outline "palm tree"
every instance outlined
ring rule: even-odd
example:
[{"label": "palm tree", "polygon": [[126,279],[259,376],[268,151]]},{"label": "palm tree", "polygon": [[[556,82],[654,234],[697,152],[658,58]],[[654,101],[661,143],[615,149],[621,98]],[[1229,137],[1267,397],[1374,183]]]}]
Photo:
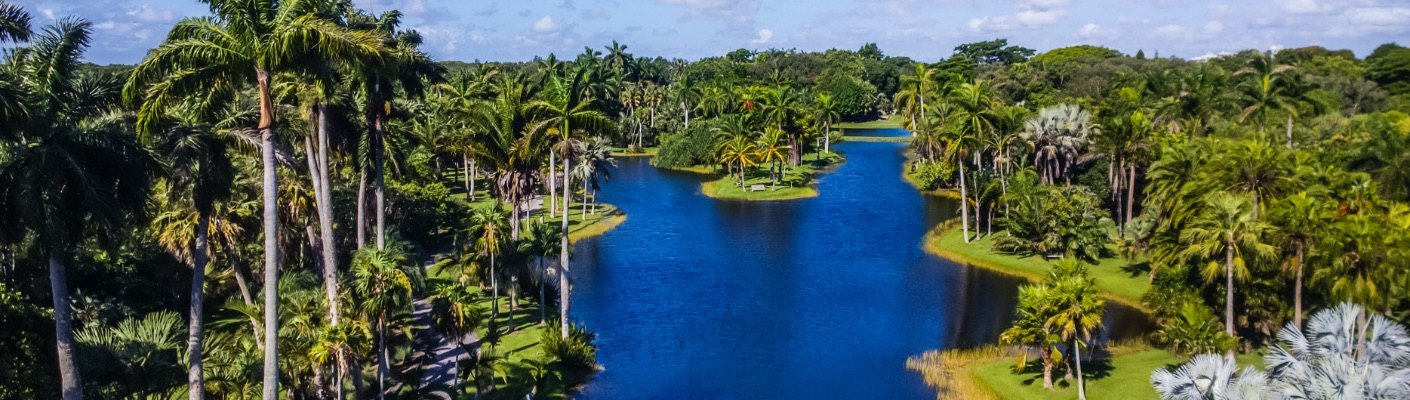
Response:
[{"label": "palm tree", "polygon": [[921,127],[917,122],[925,119],[926,97],[934,95],[938,90],[937,84],[935,80],[936,72],[925,64],[917,63],[913,65],[913,73],[901,77],[901,90],[897,92],[895,102],[909,123],[908,128],[915,134]]},{"label": "palm tree", "polygon": [[62,399],[69,400],[82,398],[82,385],[74,348],[72,313],[66,274],[67,255],[91,232],[104,237],[142,219],[157,163],[130,133],[130,127],[103,115],[118,102],[117,82],[109,77],[77,73],[80,59],[89,42],[92,24],[77,18],[63,18],[40,33],[29,47],[15,50],[6,64],[9,75],[19,78],[13,93],[28,111],[0,127],[5,155],[0,160],[0,238],[9,244],[29,240],[48,254],[49,278],[54,310],[55,331]]},{"label": "palm tree", "polygon": [[1243,141],[1240,146],[1234,149],[1230,157],[1225,158],[1229,164],[1224,168],[1231,173],[1232,188],[1246,192],[1252,197],[1253,207],[1253,218],[1258,219],[1266,202],[1277,198],[1282,192],[1295,183],[1288,153],[1265,141]]},{"label": "palm tree", "polygon": [[24,10],[21,6],[0,1],[0,42],[8,41],[15,42],[21,42],[28,41],[31,33],[30,30],[31,17]]},{"label": "palm tree", "polygon": [[505,217],[502,209],[498,205],[491,207],[477,209],[472,215],[472,223],[479,229],[475,241],[477,250],[490,259],[488,279],[492,286],[491,311],[492,319],[497,319],[499,308],[498,298],[499,292],[498,284],[499,278],[496,272],[497,256],[503,251],[506,240],[503,228]]},{"label": "palm tree", "polygon": [[235,177],[235,170],[229,149],[230,136],[220,129],[201,121],[218,118],[214,113],[197,111],[195,103],[183,103],[183,107],[169,114],[169,121],[156,139],[158,149],[166,156],[171,172],[169,180],[173,197],[189,198],[196,213],[197,219],[187,260],[193,269],[190,289],[188,349],[188,381],[191,400],[203,399],[202,355],[204,283],[209,252],[208,248],[211,216],[217,203],[230,199]]},{"label": "palm tree", "polygon": [[1293,258],[1290,262],[1295,270],[1294,291],[1294,325],[1301,326],[1303,318],[1303,293],[1307,254],[1309,250],[1314,244],[1319,233],[1327,224],[1327,210],[1321,205],[1326,200],[1315,194],[1304,191],[1276,202],[1273,220],[1282,236],[1292,248]]},{"label": "palm tree", "polygon": [[[1029,346],[1037,349],[1043,370],[1043,387],[1050,390],[1053,386],[1052,373],[1057,363],[1057,347],[1063,340],[1047,326],[1047,322],[1055,312],[1051,298],[1051,289],[1046,285],[1024,285],[1019,288],[1018,304],[1016,308],[1014,325],[1002,332],[999,339],[1002,344]],[[1026,352],[1023,360],[1018,365],[1026,364]]]},{"label": "palm tree", "polygon": [[[309,59],[373,59],[384,53],[382,40],[374,33],[348,29],[320,14],[316,3],[296,1],[277,1],[255,6],[231,0],[205,0],[214,15],[210,17],[186,18],[176,24],[164,42],[148,53],[147,57],[132,70],[125,93],[128,98],[142,98],[142,109],[164,109],[167,102],[181,95],[205,92],[213,85],[224,87],[253,82],[258,96],[260,146],[263,177],[263,225],[265,261],[265,350],[263,399],[272,400],[278,395],[278,296],[277,291],[279,255],[277,188],[278,180],[275,168],[275,106],[271,92],[276,77],[283,72],[297,72],[314,66]],[[139,117],[138,125],[148,122]]]},{"label": "palm tree", "polygon": [[535,256],[537,263],[537,267],[533,272],[538,278],[539,293],[540,323],[546,323],[546,307],[548,303],[546,296],[546,287],[549,283],[550,269],[545,264],[545,260],[558,255],[561,231],[557,230],[549,224],[543,223],[534,223],[529,227],[530,233],[528,238],[519,242],[519,253]]},{"label": "palm tree", "polygon": [[1180,235],[1180,240],[1190,246],[1183,251],[1186,258],[1205,260],[1211,260],[1222,255],[1224,259],[1222,265],[1217,261],[1211,261],[1201,272],[1206,281],[1213,281],[1222,272],[1225,278],[1225,331],[1231,336],[1236,336],[1234,326],[1234,298],[1236,278],[1242,280],[1249,276],[1248,264],[1256,258],[1270,259],[1276,250],[1264,241],[1271,228],[1267,223],[1254,218],[1253,208],[1247,197],[1223,191],[1212,193],[1205,198],[1203,210]]},{"label": "palm tree", "polygon": [[816,102],[814,106],[817,114],[817,120],[823,123],[824,133],[824,140],[823,153],[830,153],[830,128],[833,123],[841,118],[837,105],[832,95],[825,93],[819,93],[816,98]]},{"label": "palm tree", "polygon": [[1086,399],[1084,379],[1081,367],[1081,347],[1086,341],[1090,341],[1095,331],[1102,329],[1102,319],[1105,303],[1101,298],[1095,287],[1095,281],[1089,276],[1085,267],[1076,258],[1065,258],[1055,266],[1055,276],[1061,276],[1052,283],[1053,296],[1050,305],[1055,311],[1045,323],[1045,327],[1055,332],[1064,340],[1072,340],[1072,355],[1071,360],[1076,369],[1078,393],[1079,399]]},{"label": "palm tree", "polygon": [[[550,99],[546,101],[535,101],[528,104],[525,109],[546,113],[547,117],[533,131],[551,134],[549,128],[558,128],[558,136],[557,152],[562,155],[564,163],[562,205],[563,217],[561,221],[562,236],[560,240],[560,314],[561,322],[566,327],[569,295],[570,289],[568,279],[569,268],[568,213],[571,197],[569,175],[573,154],[574,138],[582,132],[598,132],[612,129],[611,121],[603,114],[594,108],[594,100],[582,98],[582,80],[587,73],[580,71],[568,82],[564,82],[556,76],[551,80]],[[575,124],[579,126],[579,132],[572,129]]]},{"label": "palm tree", "polygon": [[727,166],[733,165],[737,167],[737,176],[737,183],[742,189],[744,186],[746,168],[755,164],[758,151],[757,144],[746,136],[737,136],[732,139],[721,142],[718,146],[716,150],[719,157],[719,162]]},{"label": "palm tree", "polygon": [[[556,179],[559,173],[556,167],[556,157],[562,154],[565,164],[562,170],[565,178],[563,184],[565,188],[569,186],[566,175],[569,168],[566,149],[569,140],[582,136],[583,132],[592,133],[606,132],[612,129],[611,119],[595,108],[595,100],[584,95],[585,81],[589,75],[584,69],[580,69],[569,78],[555,74],[550,76],[544,95],[545,99],[532,101],[525,105],[526,112],[539,117],[537,124],[530,129],[533,134],[554,137],[558,142],[556,151],[549,151],[549,169],[550,217],[555,210],[557,202]],[[567,201],[564,201],[563,212],[567,214]],[[574,131],[575,125],[579,131]]]},{"label": "palm tree", "polygon": [[757,140],[755,155],[757,163],[769,165],[770,179],[770,189],[773,190],[777,182],[778,173],[781,173],[781,165],[784,158],[783,151],[790,149],[791,146],[780,143],[780,137],[783,132],[769,128],[761,139]]},{"label": "palm tree", "polygon": [[1079,154],[1083,152],[1090,141],[1089,137],[1098,129],[1091,121],[1091,115],[1079,106],[1070,103],[1041,109],[1036,116],[1025,123],[1025,129],[1019,136],[1029,144],[1034,158],[1034,163],[1043,178],[1044,183],[1055,184],[1060,175],[1070,184],[1069,170],[1074,165]]},{"label": "palm tree", "polygon": [[1266,132],[1269,111],[1280,110],[1287,113],[1286,144],[1289,149],[1293,147],[1292,125],[1302,103],[1317,103],[1308,98],[1298,86],[1293,75],[1294,67],[1290,65],[1280,64],[1271,56],[1260,54],[1248,60],[1248,66],[1236,72],[1234,76],[1245,76],[1249,77],[1239,87],[1239,95],[1243,106],[1238,116],[1238,121],[1243,124],[1250,118],[1257,118],[1260,135]]},{"label": "palm tree", "polygon": [[612,151],[606,139],[596,138],[585,143],[578,155],[578,160],[570,174],[583,183],[584,197],[582,204],[582,215],[581,220],[585,220],[590,196],[595,208],[596,196],[596,191],[600,189],[600,182],[599,178],[610,179],[611,175],[610,168],[616,165],[616,161],[612,156]]},{"label": "palm tree", "polygon": [[369,153],[373,177],[375,203],[376,245],[379,250],[385,248],[385,180],[384,173],[387,148],[385,126],[394,104],[393,100],[398,88],[408,96],[417,97],[422,95],[428,82],[435,83],[442,80],[442,69],[418,49],[422,39],[416,31],[399,31],[402,15],[400,11],[390,10],[377,16],[356,12],[348,16],[348,25],[352,29],[374,35],[382,41],[381,45],[385,52],[367,53],[351,60],[365,100],[364,113],[367,120]]},{"label": "palm tree", "polygon": [[1404,345],[1410,338],[1404,326],[1377,314],[1364,323],[1357,323],[1366,312],[1362,307],[1347,302],[1313,315],[1304,331],[1291,322],[1278,333],[1279,345],[1271,347],[1265,359],[1266,373],[1249,367],[1239,369],[1231,356],[1200,355],[1175,370],[1159,369],[1152,374],[1151,383],[1164,399],[1181,400],[1227,399],[1232,400],[1275,398],[1328,399],[1354,398],[1373,399],[1410,397],[1410,365],[1405,362],[1410,356]]},{"label": "palm tree", "polygon": [[991,95],[991,88],[987,81],[980,80],[975,82],[959,85],[951,92],[947,102],[953,106],[952,115],[953,127],[948,132],[948,147],[949,157],[955,160],[958,167],[959,181],[961,192],[961,208],[963,233],[966,244],[970,241],[968,221],[969,210],[967,202],[968,196],[966,184],[964,163],[970,153],[978,150],[987,134],[994,130],[994,115],[992,111],[996,104]]},{"label": "palm tree", "polygon": [[409,310],[412,305],[413,293],[420,288],[422,280],[418,268],[409,264],[405,253],[398,244],[384,249],[361,249],[355,254],[351,267],[353,278],[353,287],[364,313],[371,318],[377,339],[376,348],[378,360],[378,370],[377,374],[379,398],[384,398],[386,393],[385,378],[389,371],[389,353],[386,343],[388,320],[389,314],[398,309]]},{"label": "palm tree", "polygon": [[795,120],[802,114],[802,105],[795,94],[787,87],[777,87],[767,91],[761,109],[766,124],[772,125],[787,136],[789,147],[789,164],[796,166],[801,162],[801,148],[797,139],[797,132],[790,129]]}]

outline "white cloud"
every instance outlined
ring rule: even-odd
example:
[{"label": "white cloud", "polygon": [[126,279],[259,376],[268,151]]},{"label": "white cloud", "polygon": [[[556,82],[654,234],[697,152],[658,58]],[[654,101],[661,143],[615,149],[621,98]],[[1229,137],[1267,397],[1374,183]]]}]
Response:
[{"label": "white cloud", "polygon": [[761,0],[656,0],[662,4],[680,6],[687,8],[687,17],[700,17],[726,20],[732,24],[752,24],[761,6]]},{"label": "white cloud", "polygon": [[1212,20],[1207,22],[1204,26],[1204,33],[1209,34],[1217,34],[1223,31],[1225,27],[1221,22]]},{"label": "white cloud", "polygon": [[1315,13],[1323,10],[1324,7],[1315,0],[1277,0],[1280,9],[1286,12],[1298,14]]},{"label": "white cloud", "polygon": [[544,16],[532,24],[532,31],[539,33],[551,33],[559,31],[561,29],[561,25],[550,16]]},{"label": "white cloud", "polygon": [[675,34],[677,30],[673,28],[667,28],[661,27],[663,28],[657,28],[653,29],[653,35],[658,36],[667,36]]},{"label": "white cloud", "polygon": [[1071,0],[1022,0],[1021,3],[1030,6],[1040,8],[1054,8],[1068,5]]},{"label": "white cloud", "polygon": [[1054,24],[1068,14],[1064,11],[1055,9],[1047,10],[1038,10],[1026,8],[1012,15],[992,16],[970,19],[967,24],[968,30],[973,33],[984,33],[1021,30],[1030,30]]},{"label": "white cloud", "polygon": [[1096,40],[1109,39],[1115,36],[1115,32],[1109,29],[1095,23],[1087,23],[1078,30],[1077,37],[1086,40]]},{"label": "white cloud", "polygon": [[773,31],[769,29],[760,29],[757,33],[757,37],[749,42],[756,45],[767,43],[771,41],[774,35]]},{"label": "white cloud", "polygon": [[173,11],[157,9],[144,5],[136,9],[130,10],[126,14],[137,21],[146,23],[163,22],[173,22],[178,18]]}]

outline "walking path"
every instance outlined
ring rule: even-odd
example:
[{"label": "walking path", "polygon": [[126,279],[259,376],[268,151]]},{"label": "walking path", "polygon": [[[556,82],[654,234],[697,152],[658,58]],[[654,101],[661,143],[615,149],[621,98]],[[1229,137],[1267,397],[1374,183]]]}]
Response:
[{"label": "walking path", "polygon": [[421,333],[417,335],[418,347],[424,351],[429,351],[428,357],[433,361],[423,373],[418,388],[424,390],[434,390],[426,395],[430,398],[449,400],[454,397],[444,391],[447,389],[457,389],[457,381],[459,361],[470,358],[470,351],[478,351],[479,339],[473,332],[459,338],[448,337],[433,327],[431,312],[432,308],[429,300],[423,298],[415,301],[413,315],[414,324],[422,328]]}]

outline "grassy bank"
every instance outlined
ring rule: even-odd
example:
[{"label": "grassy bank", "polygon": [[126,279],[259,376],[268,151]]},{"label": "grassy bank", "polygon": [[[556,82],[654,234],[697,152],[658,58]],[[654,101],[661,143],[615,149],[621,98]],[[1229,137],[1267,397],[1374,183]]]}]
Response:
[{"label": "grassy bank", "polygon": [[[701,183],[701,193],[709,197],[720,199],[758,201],[788,200],[815,197],[819,194],[814,186],[813,181],[817,174],[830,170],[845,160],[839,153],[834,152],[820,156],[816,153],[804,154],[802,163],[798,166],[784,166],[782,174],[778,177],[777,184],[772,184],[766,167],[753,169],[747,173],[742,188],[734,175],[723,175],[717,179]],[[756,191],[748,190],[755,185],[764,185],[764,190]]]},{"label": "grassy bank", "polygon": [[[588,212],[585,217],[582,212],[583,203],[576,196],[570,204],[571,215],[569,222],[569,241],[573,242],[601,235],[616,227],[625,221],[627,217],[625,213],[611,204],[597,203],[595,213],[592,204],[587,204]],[[561,213],[549,218],[547,202],[551,200],[551,196],[544,196],[545,203],[542,208],[530,214],[524,223],[541,220],[554,226],[559,226],[562,219]],[[496,202],[489,194],[487,190],[477,190],[476,200],[469,202],[470,207],[475,208],[493,207]],[[527,234],[527,228],[522,232]]]},{"label": "grassy bank", "polygon": [[[1001,346],[988,346],[975,349],[932,351],[909,359],[906,366],[922,375],[927,384],[939,391],[937,398],[1063,400],[1077,398],[1076,380],[1065,380],[1061,368],[1054,372],[1054,389],[1043,389],[1041,364],[1036,361],[1029,362],[1020,373],[1014,371],[1018,349]],[[1188,360],[1140,342],[1111,345],[1107,347],[1110,357],[1083,362],[1083,373],[1088,399],[1159,399],[1158,394],[1149,383],[1150,376],[1156,369],[1176,367]],[[1244,354],[1236,357],[1240,365],[1258,366],[1262,364],[1260,354]]]},{"label": "grassy bank", "polygon": [[632,151],[628,148],[614,147],[611,148],[613,157],[651,157],[657,155],[659,151],[659,147],[644,147],[638,151]]},{"label": "grassy bank", "polygon": [[833,128],[844,129],[888,129],[901,127],[901,117],[893,117],[891,118],[884,118],[871,121],[859,122],[844,122],[833,125]]},{"label": "grassy bank", "polygon": [[870,136],[862,136],[844,135],[841,141],[862,142],[881,142],[904,143],[909,143],[912,139],[909,137],[892,137]]},{"label": "grassy bank", "polygon": [[[924,240],[924,248],[928,253],[970,265],[1037,281],[1045,278],[1051,269],[1052,263],[1048,260],[1036,257],[1024,257],[992,251],[993,239],[1002,233],[997,232],[993,235],[983,236],[968,243],[964,242],[958,222],[947,222],[929,233]],[[1090,270],[1098,288],[1107,299],[1144,311],[1150,311],[1142,304],[1141,299],[1151,286],[1146,276],[1141,274],[1133,275],[1122,270],[1126,260],[1118,258],[1104,258]]]}]

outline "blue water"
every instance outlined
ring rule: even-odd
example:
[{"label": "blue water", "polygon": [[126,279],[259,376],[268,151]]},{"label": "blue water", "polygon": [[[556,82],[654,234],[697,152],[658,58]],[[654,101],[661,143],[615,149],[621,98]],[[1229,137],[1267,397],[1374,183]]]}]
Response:
[{"label": "blue water", "polygon": [[[921,195],[901,179],[904,144],[846,142],[834,146],[848,161],[818,180],[819,197],[795,201],[749,202],[715,200],[699,194],[703,176],[656,169],[644,158],[620,159],[600,198],[625,210],[629,219],[610,233],[575,245],[572,316],[598,335],[598,361],[605,368],[583,389],[581,399],[933,399],[935,394],[903,366],[907,357],[932,349],[990,343],[1009,324],[1020,280],[961,265],[925,254],[920,246],[926,230],[955,214],[955,202]],[[910,135],[901,129],[874,132],[879,136]],[[1108,318],[1108,326],[1121,327],[1119,319]]]}]

